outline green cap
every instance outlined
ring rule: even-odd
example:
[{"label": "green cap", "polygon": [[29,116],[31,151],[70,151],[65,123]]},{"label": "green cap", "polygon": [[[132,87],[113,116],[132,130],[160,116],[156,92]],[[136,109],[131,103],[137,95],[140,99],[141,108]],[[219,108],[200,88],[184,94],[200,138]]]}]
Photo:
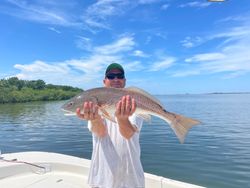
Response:
[{"label": "green cap", "polygon": [[113,69],[117,69],[121,71],[123,75],[124,73],[124,69],[123,68],[120,64],[116,63],[113,63],[109,65],[106,69],[105,75],[107,75],[108,72]]}]

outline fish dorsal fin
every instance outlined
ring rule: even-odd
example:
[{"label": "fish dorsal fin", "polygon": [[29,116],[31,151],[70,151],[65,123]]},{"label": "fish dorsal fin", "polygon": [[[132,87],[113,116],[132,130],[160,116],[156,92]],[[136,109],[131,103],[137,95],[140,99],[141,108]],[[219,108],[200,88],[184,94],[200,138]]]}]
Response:
[{"label": "fish dorsal fin", "polygon": [[150,94],[144,90],[141,89],[136,87],[129,87],[125,88],[126,90],[136,92],[141,94],[149,98],[153,101],[162,106],[163,106],[161,102]]}]

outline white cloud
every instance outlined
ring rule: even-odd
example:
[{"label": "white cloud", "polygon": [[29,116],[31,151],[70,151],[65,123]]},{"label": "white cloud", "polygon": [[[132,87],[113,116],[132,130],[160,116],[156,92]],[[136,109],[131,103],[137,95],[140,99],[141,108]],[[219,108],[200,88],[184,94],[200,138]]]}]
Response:
[{"label": "white cloud", "polygon": [[138,3],[141,4],[149,4],[158,3],[162,0],[139,0]]},{"label": "white cloud", "polygon": [[230,30],[225,32],[221,32],[212,36],[211,35],[211,39],[219,38],[223,38],[228,37],[233,38],[237,37],[235,38],[238,39],[243,36],[243,37],[247,35],[249,35],[250,29],[250,27],[247,25],[243,26],[240,26],[231,28]]},{"label": "white cloud", "polygon": [[195,75],[199,75],[201,73],[200,70],[181,70],[183,71],[178,71],[172,74],[173,77],[183,77]]},{"label": "white cloud", "polygon": [[77,38],[75,42],[76,42],[76,46],[81,49],[83,50],[90,51],[91,51],[93,47],[92,46],[92,40],[89,38],[81,36],[77,36]]},{"label": "white cloud", "polygon": [[[223,23],[228,21],[231,24],[226,24],[227,28],[224,27],[222,31],[218,31],[208,36],[199,39],[197,42],[203,45],[203,53],[195,54],[191,57],[185,58],[185,62],[187,62],[192,64],[182,67],[182,70],[174,73],[173,76],[186,76],[191,75],[204,74],[223,73],[223,78],[232,78],[246,74],[250,74],[250,52],[249,48],[250,40],[250,16],[245,14],[243,19],[241,15],[223,19]],[[193,39],[191,37],[187,37],[182,43],[187,47],[194,47]],[[207,42],[210,46],[206,53],[206,46]],[[232,25],[232,20],[236,21]],[[211,44],[214,45],[211,50]],[[196,62],[195,64],[190,62]]]},{"label": "white cloud", "polygon": [[202,38],[197,36],[198,37],[192,37],[194,38],[190,37],[187,37],[183,40],[181,42],[182,46],[187,48],[191,48],[199,45],[203,42],[203,39]]},{"label": "white cloud", "polygon": [[140,71],[144,69],[144,66],[140,63],[142,62],[136,61],[129,63],[125,63],[127,64],[123,66],[127,69],[125,70],[129,72]]},{"label": "white cloud", "polygon": [[233,16],[229,16],[225,18],[218,20],[217,23],[228,22],[232,23],[233,22],[246,22],[244,21],[248,22],[249,20],[249,13],[244,13],[246,14],[242,13],[244,14]]},{"label": "white cloud", "polygon": [[185,7],[191,7],[200,8],[204,8],[209,6],[212,4],[210,2],[206,2],[196,1],[192,1],[194,2],[184,3],[186,4],[182,4],[178,7],[184,8]]},{"label": "white cloud", "polygon": [[149,71],[158,71],[166,69],[173,65],[173,64],[176,60],[176,58],[172,57],[164,57],[166,58],[162,58],[162,60],[158,61],[153,63],[150,68]]},{"label": "white cloud", "polygon": [[49,27],[48,29],[55,32],[59,34],[61,34],[61,32],[53,27]]},{"label": "white cloud", "polygon": [[70,68],[64,63],[52,63],[54,64],[44,62],[42,61],[35,61],[34,63],[30,64],[23,65],[17,64],[13,66],[21,72],[14,76],[16,76],[20,79],[30,80],[34,80],[41,79],[48,83],[61,84],[62,84],[63,79],[65,84],[68,83],[69,79],[71,80],[74,79],[74,76],[69,74],[70,72]]},{"label": "white cloud", "polygon": [[149,44],[152,40],[152,37],[151,36],[147,36],[145,44]]},{"label": "white cloud", "polygon": [[110,29],[110,26],[106,23],[105,23],[102,21],[96,20],[92,18],[88,17],[86,17],[85,16],[84,21],[89,27],[86,28],[94,33],[95,31],[91,28],[95,27],[93,28],[109,29]]},{"label": "white cloud", "polygon": [[112,62],[119,62],[121,61],[121,57],[117,56],[114,56],[93,54],[93,55],[88,58],[84,59],[68,60],[66,61],[67,65],[69,65],[76,70],[81,71],[86,74],[84,75],[86,76],[90,76],[92,75],[101,73],[108,64]]},{"label": "white cloud", "polygon": [[235,43],[226,46],[221,49],[221,51],[225,56],[226,57],[220,60],[210,61],[206,62],[208,63],[201,64],[201,68],[205,70],[213,73],[222,72],[229,72],[233,74],[236,72],[240,71],[244,71],[245,73],[250,72],[250,52],[248,48],[250,40],[250,38],[247,39],[249,40],[242,42],[244,41],[239,41]]},{"label": "white cloud", "polygon": [[129,9],[130,5],[129,1],[119,0],[101,0],[103,1],[98,1],[94,4],[88,7],[83,17],[83,20],[89,27],[94,28],[100,28],[109,29],[110,27],[107,20],[111,17],[113,16],[117,16],[122,15],[126,12],[125,10]]},{"label": "white cloud", "polygon": [[231,73],[225,76],[222,77],[225,79],[230,79],[238,77],[244,75],[248,73],[247,71],[238,71]]},{"label": "white cloud", "polygon": [[86,60],[78,59],[74,59],[56,63],[37,61],[31,64],[25,65],[16,64],[15,67],[17,69],[21,72],[14,76],[16,76],[21,79],[30,80],[34,80],[41,79],[48,83],[58,84],[63,85],[69,85],[88,88],[91,87],[90,84],[96,85],[100,86],[104,69],[105,60],[116,60],[115,58],[101,57],[89,57],[91,58]]},{"label": "white cloud", "polygon": [[[32,2],[24,0],[23,1],[11,0],[7,0],[8,4],[3,5],[5,9],[2,9],[2,13],[3,13],[23,19],[42,23],[49,24],[65,26],[76,26],[80,25],[80,23],[75,21],[70,15],[72,14],[66,12],[68,12],[68,7],[72,7],[70,5],[74,6],[74,3],[69,4],[71,3],[64,4],[60,2],[56,2],[48,4],[49,3],[45,3],[42,1],[38,1]],[[66,6],[61,6],[64,5]]]},{"label": "white cloud", "polygon": [[138,57],[148,57],[150,56],[146,54],[142,51],[140,50],[136,50],[134,51],[133,51],[132,55]]},{"label": "white cloud", "polygon": [[250,40],[248,40],[243,43],[239,41],[230,45],[225,46],[219,50],[221,51],[219,52],[200,54],[194,55],[194,56],[185,60],[187,62],[197,62],[191,64],[192,66],[191,67],[183,68],[182,71],[178,71],[173,74],[173,76],[187,76],[201,74],[225,73],[227,73],[227,78],[231,78],[245,74],[250,73],[250,52],[248,48],[248,43],[249,45]]},{"label": "white cloud", "polygon": [[182,73],[175,73],[174,76],[185,76],[197,74],[227,73],[227,78],[231,78],[245,74],[250,73],[250,52],[249,48],[250,38],[250,29],[244,26],[239,29],[239,27],[230,29],[228,32],[221,32],[209,38],[212,40],[218,38],[224,39],[216,48],[216,52],[212,52],[200,54],[193,55],[192,57],[184,59],[187,62],[196,62],[192,67],[182,71]]},{"label": "white cloud", "polygon": [[209,61],[214,61],[224,59],[227,57],[224,54],[220,53],[208,53],[204,54],[198,54],[190,58],[184,60],[187,62],[194,62]]},{"label": "white cloud", "polygon": [[183,47],[189,48],[196,47],[198,46],[217,39],[222,40],[221,45],[220,43],[221,46],[231,42],[235,42],[240,40],[248,36],[250,32],[249,22],[250,16],[248,16],[248,20],[245,16],[244,20],[241,16],[237,17],[230,17],[230,20],[229,18],[224,20],[224,23],[227,19],[227,21],[231,21],[232,19],[244,22],[237,26],[233,26],[227,30],[225,29],[222,31],[217,31],[216,33],[205,36],[204,37],[196,36],[195,37],[187,36],[184,40],[180,41]]},{"label": "white cloud", "polygon": [[155,35],[165,40],[167,39],[167,35],[169,35],[165,32],[159,32],[155,33]]},{"label": "white cloud", "polygon": [[[75,0],[69,1],[63,1],[57,0],[49,1],[35,0],[37,1],[19,0],[5,0],[7,3],[2,4],[0,9],[1,13],[3,13],[23,19],[44,24],[48,24],[52,25],[70,27],[75,27],[87,30],[93,33],[95,33],[101,29],[105,29],[107,30],[112,29],[112,24],[110,24],[111,18],[116,17],[120,17],[127,13],[131,10],[141,5],[146,4],[151,4],[161,2],[161,0],[142,0],[138,1],[124,0],[100,0],[95,2],[91,4],[86,8],[87,4],[83,3],[84,7],[79,7],[79,3]],[[163,9],[167,8],[167,3],[162,6]]]},{"label": "white cloud", "polygon": [[165,4],[161,6],[161,9],[164,10],[168,9],[170,5],[169,4]]},{"label": "white cloud", "polygon": [[[92,53],[87,57],[80,59],[74,59],[66,60],[62,62],[52,62],[36,61],[31,64],[17,64],[13,66],[21,72],[14,76],[16,76],[22,79],[32,80],[41,79],[48,83],[61,84],[65,84],[87,88],[98,86],[102,85],[102,80],[106,66],[112,62],[116,62],[121,64],[125,67],[127,71],[136,71],[144,69],[139,61],[128,62],[124,53],[132,51],[135,43],[132,37],[122,37],[118,39],[118,40],[106,45],[94,47],[92,47]],[[88,41],[89,39],[83,36],[82,39]]]},{"label": "white cloud", "polygon": [[63,74],[67,72],[67,67],[63,64],[51,65],[39,60],[38,60],[33,63],[34,64],[26,65],[16,64],[14,67],[24,72],[35,73],[35,74],[41,72],[54,72],[63,73]]},{"label": "white cloud", "polygon": [[[93,4],[88,7],[85,12],[83,16],[83,21],[92,31],[96,29],[111,29],[111,26],[109,22],[110,19],[115,16],[120,17],[127,13],[134,8],[135,8],[141,5],[158,3],[162,1],[160,0],[141,0],[137,1],[127,0],[100,0]],[[161,8],[165,9],[167,8],[167,4],[166,4]]]},{"label": "white cloud", "polygon": [[147,34],[145,41],[145,44],[149,44],[153,39],[154,37],[158,37],[163,39],[166,40],[168,39],[168,36],[169,34],[167,30],[163,29],[160,27],[153,27],[151,28],[142,30],[143,33]]},{"label": "white cloud", "polygon": [[121,38],[115,42],[111,44],[97,47],[93,49],[96,51],[96,53],[105,54],[114,54],[128,51],[132,50],[135,44],[134,39],[131,37],[123,37]]}]

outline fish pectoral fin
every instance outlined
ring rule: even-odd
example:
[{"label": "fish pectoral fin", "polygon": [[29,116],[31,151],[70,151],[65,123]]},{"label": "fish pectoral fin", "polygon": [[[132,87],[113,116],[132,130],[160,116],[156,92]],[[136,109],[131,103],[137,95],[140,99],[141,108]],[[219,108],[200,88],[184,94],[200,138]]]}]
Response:
[{"label": "fish pectoral fin", "polygon": [[110,115],[103,107],[99,107],[100,111],[102,112],[102,116],[115,123],[116,123],[116,121],[114,117],[110,116]]},{"label": "fish pectoral fin", "polygon": [[151,115],[149,114],[137,114],[137,116],[141,118],[147,122],[151,122]]}]

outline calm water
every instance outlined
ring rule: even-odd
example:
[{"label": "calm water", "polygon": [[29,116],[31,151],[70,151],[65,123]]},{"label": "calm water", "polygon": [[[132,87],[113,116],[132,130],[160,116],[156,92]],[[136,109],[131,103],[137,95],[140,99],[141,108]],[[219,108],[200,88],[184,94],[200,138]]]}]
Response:
[{"label": "calm water", "polygon": [[[185,144],[180,144],[170,127],[164,123],[161,119],[153,118],[151,123],[145,123],[141,134],[142,160],[145,171],[174,179],[192,183],[208,187],[221,188],[233,188],[237,187],[242,188],[250,187],[250,95],[244,94],[220,94],[216,95],[183,95],[157,96],[168,110],[198,119],[204,123],[202,125],[192,128],[187,137]],[[80,120],[75,117],[64,116],[60,109],[64,101],[58,102],[46,102],[19,104],[0,105],[0,148],[3,153],[26,151],[42,151],[57,152],[86,158],[90,158],[92,146],[91,141],[91,136],[86,126],[86,122]]]}]

